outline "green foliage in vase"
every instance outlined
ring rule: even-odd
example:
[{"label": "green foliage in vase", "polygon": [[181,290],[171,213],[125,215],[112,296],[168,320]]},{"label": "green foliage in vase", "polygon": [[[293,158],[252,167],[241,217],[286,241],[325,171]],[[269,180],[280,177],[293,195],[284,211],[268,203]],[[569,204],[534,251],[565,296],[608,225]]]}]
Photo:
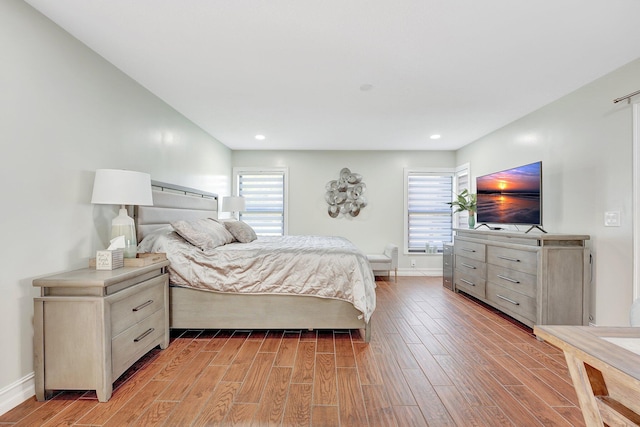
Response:
[{"label": "green foliage in vase", "polygon": [[466,211],[476,212],[477,207],[477,195],[469,193],[468,189],[464,189],[462,192],[457,195],[454,201],[448,203],[452,208],[454,207],[457,209],[453,212],[456,213]]}]

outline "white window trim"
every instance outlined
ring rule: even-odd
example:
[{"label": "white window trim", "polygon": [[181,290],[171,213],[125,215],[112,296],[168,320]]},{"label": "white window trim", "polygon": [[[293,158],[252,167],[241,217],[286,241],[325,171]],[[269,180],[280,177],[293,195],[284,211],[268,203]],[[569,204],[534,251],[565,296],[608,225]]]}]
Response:
[{"label": "white window trim", "polygon": [[283,198],[284,204],[284,209],[283,216],[284,214],[283,234],[288,236],[288,220],[289,216],[288,212],[289,202],[288,203],[289,187],[288,180],[289,172],[288,167],[233,167],[232,170],[233,179],[232,190],[232,195],[237,195],[239,191],[238,188],[239,185],[238,176],[244,173],[250,174],[254,173],[283,173],[284,183],[284,194]]},{"label": "white window trim", "polygon": [[[455,168],[453,188],[455,194],[458,194],[465,188],[461,188],[459,184],[460,178],[462,176],[467,175],[468,183],[468,189],[470,193],[475,193],[475,182],[472,181],[471,176],[471,171],[469,163],[465,163]],[[462,227],[461,226],[460,220],[467,222],[468,220],[468,213],[464,212],[464,213],[459,212],[453,214],[453,227],[456,228]],[[462,228],[466,227],[465,224]]]}]

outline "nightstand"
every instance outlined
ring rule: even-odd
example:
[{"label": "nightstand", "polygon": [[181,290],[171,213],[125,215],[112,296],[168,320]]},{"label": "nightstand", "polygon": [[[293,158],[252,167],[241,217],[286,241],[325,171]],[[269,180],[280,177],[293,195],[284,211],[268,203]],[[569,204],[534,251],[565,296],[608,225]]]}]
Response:
[{"label": "nightstand", "polygon": [[33,280],[33,286],[41,287],[41,296],[34,299],[34,362],[36,398],[40,401],[45,400],[49,392],[55,390],[96,390],[99,402],[106,402],[111,398],[113,382],[141,357],[156,346],[165,349],[169,344],[168,275],[165,268],[170,263],[166,260],[142,267],[126,267],[107,271],[88,268],[58,274]]}]

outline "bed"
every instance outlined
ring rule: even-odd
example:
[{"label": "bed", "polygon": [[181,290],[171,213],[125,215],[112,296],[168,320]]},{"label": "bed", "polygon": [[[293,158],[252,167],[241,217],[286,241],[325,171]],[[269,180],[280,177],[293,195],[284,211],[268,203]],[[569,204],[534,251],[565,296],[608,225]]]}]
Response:
[{"label": "bed", "polygon": [[284,236],[280,238],[261,238],[247,243],[228,243],[204,251],[185,241],[170,225],[176,221],[191,222],[210,218],[217,219],[217,195],[190,188],[152,181],[154,206],[140,206],[135,209],[136,228],[141,251],[165,252],[171,264],[169,268],[170,288],[170,327],[176,329],[339,329],[359,329],[367,343],[371,337],[371,316],[375,308],[375,279],[365,255],[347,240],[337,237],[313,236]]}]

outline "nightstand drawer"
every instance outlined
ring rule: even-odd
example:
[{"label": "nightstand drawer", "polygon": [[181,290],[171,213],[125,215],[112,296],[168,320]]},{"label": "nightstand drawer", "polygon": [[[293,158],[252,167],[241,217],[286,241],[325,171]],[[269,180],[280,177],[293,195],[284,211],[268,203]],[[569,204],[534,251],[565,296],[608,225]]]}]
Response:
[{"label": "nightstand drawer", "polygon": [[138,359],[158,344],[158,340],[165,334],[165,310],[162,309],[157,311],[150,316],[123,332],[112,340],[112,375],[114,379],[118,378],[122,373]]},{"label": "nightstand drawer", "polygon": [[115,337],[123,331],[160,309],[164,307],[165,291],[167,279],[167,274],[149,280],[129,289],[122,291],[110,298],[116,299],[111,304],[111,336]]}]

